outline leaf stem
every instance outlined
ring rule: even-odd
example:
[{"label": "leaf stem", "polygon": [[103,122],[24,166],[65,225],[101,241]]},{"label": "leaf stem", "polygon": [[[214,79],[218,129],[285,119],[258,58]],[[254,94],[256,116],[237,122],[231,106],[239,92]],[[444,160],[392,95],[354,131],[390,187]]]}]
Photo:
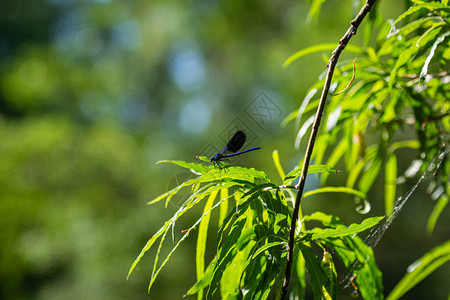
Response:
[{"label": "leaf stem", "polygon": [[283,300],[287,299],[294,253],[295,231],[299,215],[299,211],[305,183],[309,165],[315,141],[323,114],[324,109],[331,82],[338,58],[348,43],[352,36],[356,34],[357,29],[376,1],[377,0],[366,0],[366,2],[356,17],[349,23],[351,24],[347,31],[340,40],[338,45],[334,51],[333,51],[328,64],[328,71],[313,125],[306,151],[302,171],[299,182],[296,186],[297,192],[295,204],[290,229],[290,235],[289,239],[287,260],[284,279],[281,294],[281,299]]}]

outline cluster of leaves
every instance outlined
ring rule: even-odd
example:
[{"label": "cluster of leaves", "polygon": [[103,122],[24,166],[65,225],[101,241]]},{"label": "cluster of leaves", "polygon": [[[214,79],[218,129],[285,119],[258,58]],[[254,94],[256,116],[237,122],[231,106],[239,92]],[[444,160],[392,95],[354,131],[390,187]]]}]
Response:
[{"label": "cluster of leaves", "polygon": [[[205,289],[208,300],[219,290],[221,298],[265,299],[272,293],[276,294],[281,286],[286,256],[286,248],[289,236],[292,196],[285,188],[300,175],[299,169],[295,169],[285,176],[276,154],[274,161],[283,179],[283,185],[277,187],[264,172],[240,167],[229,167],[225,170],[196,163],[189,163],[181,161],[164,161],[189,169],[198,176],[187,181],[148,203],[151,204],[166,199],[166,206],[176,194],[186,187],[191,187],[190,195],[170,220],[166,221],[159,231],[152,236],[131,267],[129,274],[133,271],[144,254],[160,239],[150,282],[149,290],[161,270],[181,243],[198,227],[198,234],[196,255],[197,273],[197,281],[185,295],[198,294],[201,299]],[[372,251],[356,234],[377,224],[383,217],[368,218],[360,224],[353,224],[347,227],[336,217],[317,212],[303,217],[296,235],[296,252],[297,280],[295,292],[304,295],[306,284],[305,265],[310,275],[314,294],[318,297],[337,298],[337,277],[333,253],[350,269],[356,262],[360,262],[359,268],[354,270],[361,294],[373,299],[380,299],[382,292],[381,272],[377,268]],[[202,216],[188,229],[159,266],[158,261],[164,241],[180,217],[202,201],[205,200]],[[215,209],[219,209],[218,230],[216,254],[205,270],[205,249],[211,212]],[[359,195],[358,191],[343,187],[329,187],[311,192],[305,196],[321,192],[342,192]],[[308,173],[335,173],[338,171],[323,165],[311,165]],[[313,221],[321,223],[323,227],[316,226],[307,231],[305,223]],[[313,250],[313,246],[323,252],[323,258],[319,259]],[[234,208],[229,211],[229,200],[234,200]]]},{"label": "cluster of leaves", "polygon": [[[325,124],[318,135],[313,156],[314,162],[320,164],[328,153],[325,164],[333,167],[343,158],[348,173],[346,185],[367,193],[382,170],[384,163],[385,177],[385,214],[392,214],[396,197],[396,185],[424,171],[437,156],[447,151],[449,142],[448,135],[450,128],[450,90],[448,69],[450,57],[450,24],[448,20],[450,13],[450,7],[447,0],[436,2],[427,2],[415,0],[416,5],[412,6],[395,21],[385,20],[375,11],[366,26],[366,46],[347,45],[346,51],[359,55],[356,62],[356,81],[344,92],[334,96],[329,96],[324,119]],[[316,110],[319,100],[317,93],[323,85],[323,79],[312,86],[309,93],[300,106],[285,119],[284,124],[294,120],[300,125],[296,143],[298,145],[312,123],[314,115],[308,118],[309,113]],[[445,155],[437,175],[431,183],[430,193],[436,192],[434,197],[438,199],[434,213],[430,216],[428,230],[432,232],[439,216],[448,201],[450,161]],[[400,148],[419,149],[419,155],[402,177],[397,174],[397,153]],[[353,69],[352,61],[345,61],[338,64],[332,88],[341,90],[347,85]],[[297,59],[311,53],[334,49],[335,44],[322,44],[297,52],[285,61],[286,67]],[[373,28],[378,28],[376,47],[370,47]],[[410,131],[415,131],[417,137],[406,140],[399,135],[407,136]],[[397,26],[412,16],[416,17],[400,27]]]},{"label": "cluster of leaves", "polygon": [[[445,70],[450,53],[445,43],[449,44],[448,1],[426,3],[416,0],[416,4],[394,22],[385,21],[375,11],[366,29],[369,37],[375,24],[379,30],[375,49],[367,38],[365,48],[348,44],[346,49],[361,56],[357,63],[357,82],[344,92],[329,98],[321,131],[317,138],[313,159],[317,165],[310,166],[309,173],[322,173],[323,182],[330,173],[336,173],[335,166],[343,158],[348,175],[346,187],[325,187],[306,193],[304,197],[321,192],[344,192],[366,201],[368,192],[385,165],[385,206],[387,216],[391,215],[395,204],[397,173],[397,150],[401,148],[419,149],[421,153],[413,165],[418,167],[405,173],[404,178],[411,177],[421,170],[427,169],[437,155],[441,155],[440,162],[443,166],[433,181],[436,190],[444,188],[434,214],[431,230],[445,205],[449,189],[448,174],[450,163],[446,157],[448,150],[446,135],[450,128],[448,115],[450,92],[448,85],[449,75]],[[272,295],[279,295],[285,265],[293,198],[290,184],[300,176],[299,168],[285,174],[275,151],[272,159],[284,184],[276,185],[264,172],[238,167],[230,167],[224,170],[200,164],[180,161],[165,161],[188,169],[198,175],[150,202],[155,203],[165,199],[167,203],[184,188],[190,188],[190,195],[175,214],[149,240],[131,267],[129,276],[143,256],[159,239],[149,290],[160,272],[180,244],[198,227],[196,258],[197,268],[197,281],[186,294],[210,299],[219,291],[221,299],[265,299]],[[375,262],[373,251],[357,234],[378,224],[384,217],[367,218],[359,224],[345,225],[335,216],[317,212],[300,217],[296,231],[294,266],[295,279],[290,296],[304,298],[307,271],[315,299],[336,299],[338,290],[336,264],[338,259],[351,273],[353,286],[364,299],[384,299],[382,275]],[[387,299],[397,299],[450,258],[450,243],[444,243],[424,255],[389,295]],[[181,216],[204,201],[203,213],[174,246],[162,263],[158,264],[164,241]],[[317,107],[319,99],[314,98],[324,83],[321,79],[312,88],[300,107],[286,118],[285,124],[296,119],[299,129],[297,146],[314,119],[305,117]],[[218,230],[215,255],[205,268],[205,252],[210,216],[215,209],[219,209]],[[353,69],[350,60],[337,65],[334,89],[347,85],[348,79],[346,73]],[[307,54],[334,48],[336,45],[324,44],[300,51],[286,61],[286,65]],[[419,139],[398,140],[398,130],[407,130],[412,125]],[[418,19],[397,28],[399,23],[414,13],[422,13]],[[368,135],[374,133],[377,141],[367,145]],[[230,200],[234,202],[233,209],[229,209]]]}]

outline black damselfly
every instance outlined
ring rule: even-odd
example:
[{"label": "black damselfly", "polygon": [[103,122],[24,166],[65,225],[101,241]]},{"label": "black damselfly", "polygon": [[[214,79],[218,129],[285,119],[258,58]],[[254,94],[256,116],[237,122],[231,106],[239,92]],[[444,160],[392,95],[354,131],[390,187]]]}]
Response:
[{"label": "black damselfly", "polygon": [[258,147],[255,147],[244,150],[237,152],[244,144],[246,140],[246,136],[244,132],[242,130],[238,130],[233,136],[227,144],[214,156],[210,158],[210,162],[215,163],[216,163],[220,166],[219,162],[222,160],[226,159],[226,158],[238,155],[255,150],[260,149],[262,148]]}]

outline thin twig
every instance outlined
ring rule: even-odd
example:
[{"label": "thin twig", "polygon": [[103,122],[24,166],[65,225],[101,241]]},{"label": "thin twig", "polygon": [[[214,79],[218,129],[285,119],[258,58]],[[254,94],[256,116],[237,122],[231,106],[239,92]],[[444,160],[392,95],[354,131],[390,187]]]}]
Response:
[{"label": "thin twig", "polygon": [[332,93],[328,93],[332,96],[336,96],[343,93],[344,92],[350,87],[354,80],[356,75],[355,60],[357,59],[353,60],[353,74],[351,79],[347,86],[341,91],[334,94]]},{"label": "thin twig", "polygon": [[287,299],[288,293],[288,289],[291,275],[291,271],[293,260],[296,227],[299,215],[299,211],[305,183],[308,169],[315,141],[323,114],[324,109],[332,78],[337,61],[341,53],[345,48],[352,36],[356,34],[357,29],[369,11],[370,11],[376,0],[366,0],[366,2],[356,17],[350,22],[351,26],[340,40],[338,45],[334,51],[333,51],[328,64],[328,71],[313,125],[306,151],[302,171],[299,182],[296,186],[298,191],[296,197],[290,229],[290,234],[288,248],[287,261],[281,295],[281,299],[283,300]]}]

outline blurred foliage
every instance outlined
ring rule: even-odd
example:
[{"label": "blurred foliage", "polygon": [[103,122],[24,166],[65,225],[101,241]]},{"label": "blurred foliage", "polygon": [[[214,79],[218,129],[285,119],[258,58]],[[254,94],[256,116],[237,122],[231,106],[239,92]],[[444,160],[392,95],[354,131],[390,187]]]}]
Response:
[{"label": "blurred foliage", "polygon": [[[0,208],[1,239],[0,298],[5,299],[116,299],[132,298],[177,299],[192,285],[186,279],[195,277],[194,250],[195,239],[189,239],[184,250],[177,252],[149,296],[144,292],[148,277],[146,269],[125,281],[132,258],[149,237],[176,208],[144,207],[146,202],[171,187],[174,176],[173,169],[164,169],[153,164],[159,159],[191,158],[198,154],[202,146],[234,119],[260,90],[268,91],[285,113],[293,109],[325,66],[313,58],[285,69],[281,67],[283,61],[297,49],[335,40],[347,27],[352,15],[350,9],[357,1],[327,1],[321,10],[319,20],[307,19],[309,6],[302,1],[274,1],[208,2],[203,1],[23,0],[5,0],[0,11]],[[419,220],[411,238],[415,247],[388,237],[387,248],[379,247],[378,259],[384,272],[384,281],[387,291],[403,276],[403,269],[448,234],[448,227],[439,220],[447,220],[444,209],[434,228],[434,237],[424,236]],[[296,160],[286,158],[298,155],[290,142],[293,132],[288,130],[281,132],[276,127],[281,120],[274,120],[258,133],[263,149],[281,148],[283,165],[295,166]],[[305,206],[312,211],[323,205],[332,213],[338,209],[346,222],[358,218],[346,196],[326,203],[327,199],[318,197]],[[423,282],[417,297],[442,294],[439,288],[446,272]],[[387,18],[398,16],[404,8],[401,2],[380,1],[379,9]],[[257,154],[246,162],[267,170],[267,174],[277,174],[271,163]],[[419,202],[410,208],[410,219],[421,220],[422,211],[433,209]],[[401,220],[392,237],[411,232],[411,224]],[[400,167],[410,162],[411,154],[397,156]],[[355,36],[354,44],[364,42]],[[440,197],[440,207],[446,205]]]}]

